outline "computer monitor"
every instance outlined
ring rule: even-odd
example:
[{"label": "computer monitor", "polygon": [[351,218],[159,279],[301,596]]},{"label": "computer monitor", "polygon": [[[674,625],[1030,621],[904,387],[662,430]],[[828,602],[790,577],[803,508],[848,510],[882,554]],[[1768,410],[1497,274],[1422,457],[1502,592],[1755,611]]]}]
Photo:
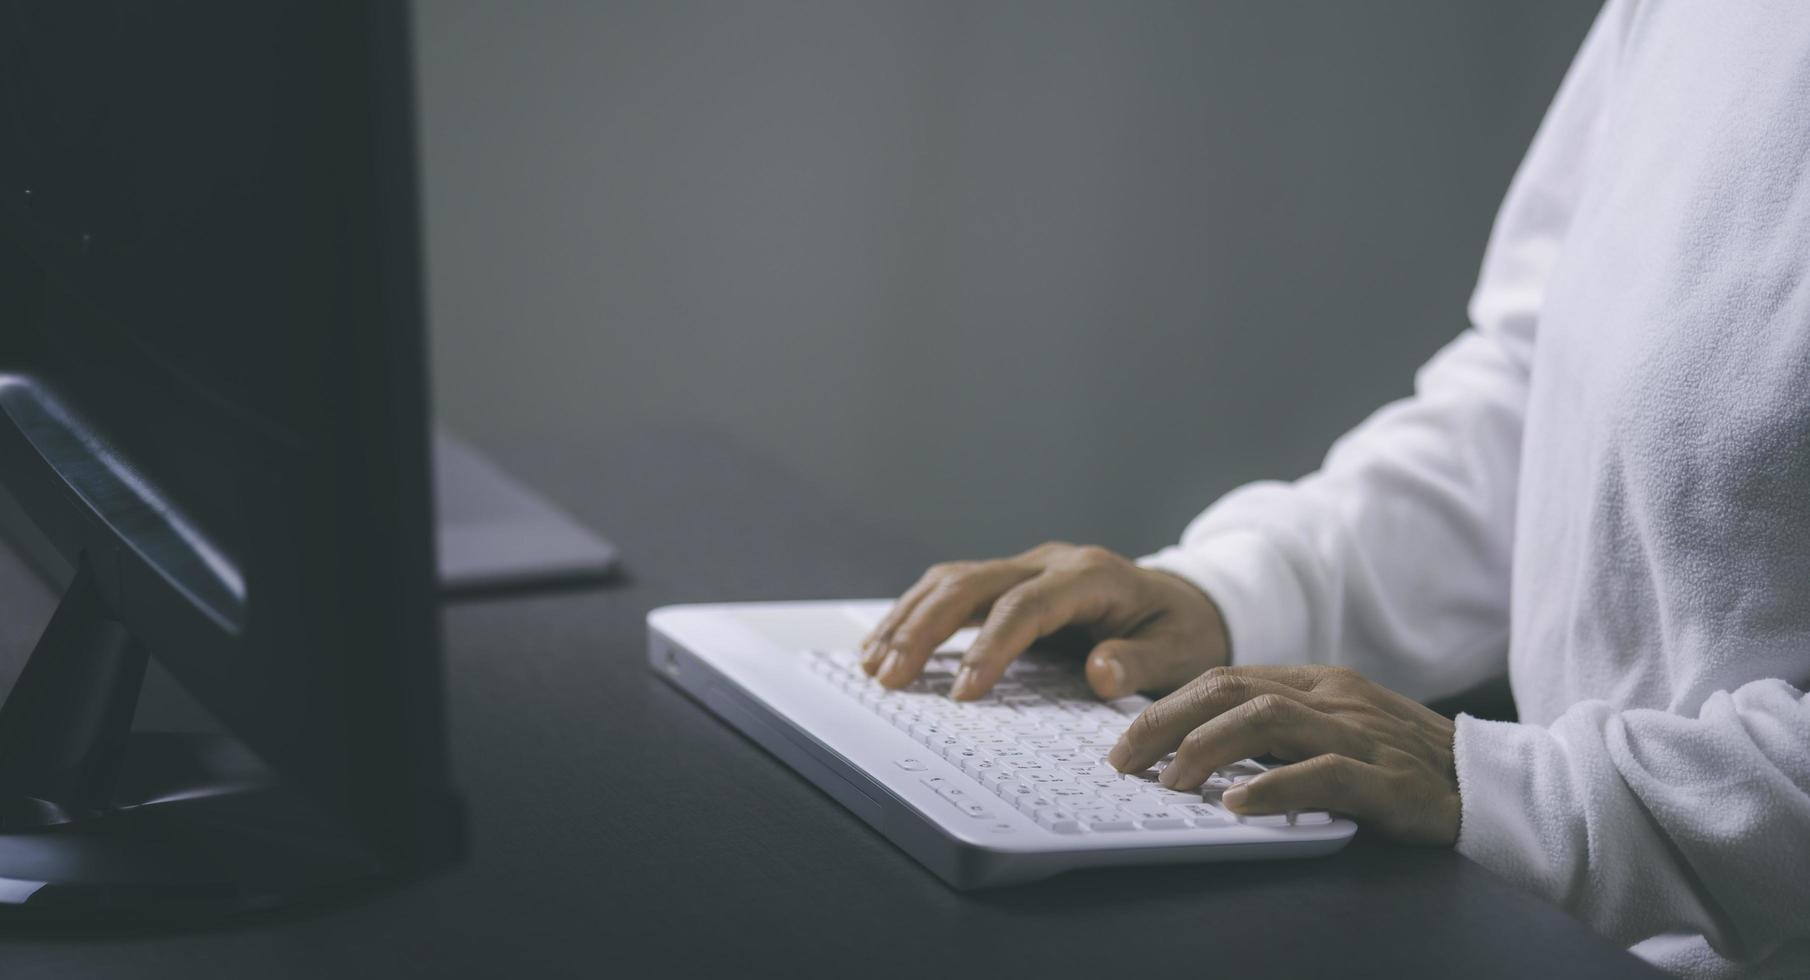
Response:
[{"label": "computer monitor", "polygon": [[[391,0],[201,0],[177,4],[96,0],[0,0],[0,484],[72,571],[59,605],[0,711],[0,917],[42,915],[65,919],[203,914],[267,906],[436,867],[461,852],[460,805],[448,779],[438,644],[407,7]],[[130,731],[147,658],[153,658],[220,722],[224,736]]]}]

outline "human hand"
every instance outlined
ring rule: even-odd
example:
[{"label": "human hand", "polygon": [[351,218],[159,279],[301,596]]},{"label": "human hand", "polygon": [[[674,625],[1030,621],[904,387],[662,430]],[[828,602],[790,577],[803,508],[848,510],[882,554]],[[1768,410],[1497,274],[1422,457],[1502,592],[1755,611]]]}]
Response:
[{"label": "human hand", "polygon": [[1176,575],[1145,569],[1105,549],[1050,542],[1011,558],[934,565],[905,593],[862,644],[862,669],[892,689],[914,681],[933,652],[958,629],[980,621],[981,631],[965,655],[950,693],[958,701],[981,697],[998,681],[1008,665],[1036,640],[1070,627],[1083,631],[1092,643],[1085,670],[1090,685],[1102,698],[1118,698],[1143,690],[1168,690],[1227,660],[1227,636],[1220,612],[1204,592]]},{"label": "human hand", "polygon": [[1407,842],[1452,845],[1457,837],[1461,810],[1453,753],[1455,728],[1452,721],[1347,669],[1321,666],[1280,667],[1247,666],[1212,669],[1148,708],[1133,721],[1107,759],[1125,773],[1145,770],[1172,751],[1176,754],[1158,777],[1171,789],[1195,790],[1217,769],[1246,758],[1269,755],[1291,762],[1227,789],[1221,798],[1228,809],[1240,814],[1265,814],[1301,810],[1327,810],[1345,813],[1391,837]]}]

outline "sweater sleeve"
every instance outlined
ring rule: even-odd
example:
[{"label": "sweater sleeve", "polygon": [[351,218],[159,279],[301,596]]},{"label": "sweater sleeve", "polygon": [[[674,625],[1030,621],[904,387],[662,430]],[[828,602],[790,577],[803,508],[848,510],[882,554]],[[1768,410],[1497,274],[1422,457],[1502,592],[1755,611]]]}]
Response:
[{"label": "sweater sleeve", "polygon": [[1425,699],[1462,691],[1505,670],[1510,564],[1520,452],[1536,326],[1547,280],[1581,189],[1619,42],[1621,2],[1611,0],[1593,26],[1524,159],[1497,218],[1469,310],[1472,325],[1417,372],[1413,396],[1385,407],[1335,444],[1319,470],[1293,483],[1259,482],[1229,493],[1190,524],[1179,544],[1140,561],[1188,579],[1212,596],[1225,615],[1234,662],[1248,664],[1319,663],[1347,665],[1392,688]]},{"label": "sweater sleeve", "polygon": [[1810,826],[1810,698],[1783,680],[1768,679],[1710,695],[1695,718],[1649,708],[1620,711],[1601,701],[1579,702],[1547,728],[1459,718],[1456,749],[1463,812],[1458,850],[1497,873],[1566,907],[1606,935],[1628,944],[1671,934],[1699,934],[1722,956],[1735,961],[1769,956],[1783,944],[1810,942]]}]

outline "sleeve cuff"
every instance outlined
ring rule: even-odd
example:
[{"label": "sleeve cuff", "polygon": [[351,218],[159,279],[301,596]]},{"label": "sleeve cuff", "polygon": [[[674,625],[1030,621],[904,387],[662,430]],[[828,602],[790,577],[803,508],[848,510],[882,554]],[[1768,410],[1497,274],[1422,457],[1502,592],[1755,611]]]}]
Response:
[{"label": "sleeve cuff", "polygon": [[1457,851],[1518,886],[1563,904],[1571,887],[1571,857],[1578,853],[1571,840],[1577,828],[1562,787],[1569,783],[1569,765],[1562,747],[1550,732],[1538,726],[1482,720],[1462,713],[1457,719],[1454,752],[1461,802],[1461,820]]},{"label": "sleeve cuff", "polygon": [[1279,548],[1257,531],[1227,531],[1181,547],[1170,547],[1137,561],[1141,567],[1168,572],[1191,582],[1211,597],[1224,617],[1229,638],[1232,663],[1247,665],[1280,665],[1309,662],[1308,612],[1306,598]]}]

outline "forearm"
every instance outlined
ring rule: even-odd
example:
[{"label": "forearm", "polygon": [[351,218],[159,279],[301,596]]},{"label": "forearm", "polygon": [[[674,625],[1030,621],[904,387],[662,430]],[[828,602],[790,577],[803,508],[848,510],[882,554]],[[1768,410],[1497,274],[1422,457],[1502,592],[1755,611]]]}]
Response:
[{"label": "forearm", "polygon": [[1604,702],[1580,702],[1548,728],[1459,719],[1455,758],[1463,798],[1459,851],[1502,875],[1568,908],[1606,934],[1629,945],[1662,933],[1700,933],[1721,955],[1738,960],[1763,955],[1778,944],[1810,940],[1810,766],[1810,698],[1779,680],[1763,680],[1710,696],[1696,719],[1654,710],[1616,711]]},{"label": "forearm", "polygon": [[1502,670],[1506,639],[1513,510],[1526,382],[1526,367],[1496,338],[1471,330],[1440,353],[1420,372],[1415,397],[1386,407],[1336,445],[1321,470],[1293,483],[1257,483],[1234,492],[1193,522],[1180,545],[1146,559],[1145,564],[1188,577],[1219,602],[1228,624],[1233,662],[1245,664],[1317,663],[1352,667],[1396,690],[1426,699],[1460,691]]}]

